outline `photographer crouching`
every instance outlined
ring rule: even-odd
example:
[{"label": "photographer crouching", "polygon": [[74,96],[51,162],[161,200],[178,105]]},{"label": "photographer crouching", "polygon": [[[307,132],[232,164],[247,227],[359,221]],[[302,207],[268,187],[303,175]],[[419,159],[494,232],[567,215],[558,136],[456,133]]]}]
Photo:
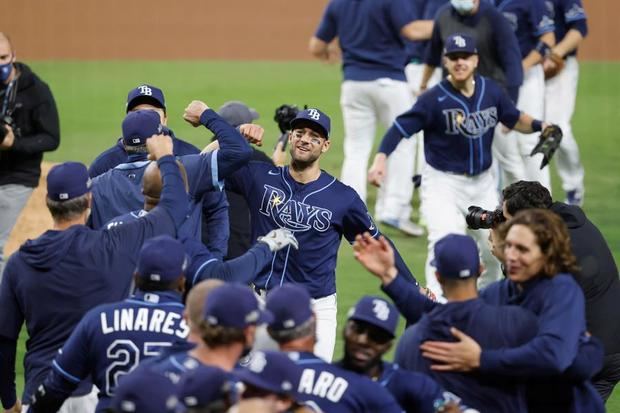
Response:
[{"label": "photographer crouching", "polygon": [[17,219],[33,191],[38,184],[41,171],[40,166],[44,152],[55,150],[60,143],[59,120],[55,102],[48,85],[38,78],[27,65],[16,61],[16,55],[8,36],[0,31],[0,212],[0,281],[4,267],[3,250],[12,229]]},{"label": "photographer crouching", "polygon": [[[470,229],[490,228],[494,229],[521,210],[534,208],[549,209],[560,217],[568,227],[572,251],[576,258],[579,269],[573,276],[583,291],[586,302],[586,322],[588,331],[603,342],[605,353],[604,367],[593,379],[593,384],[605,402],[620,379],[620,325],[616,317],[620,312],[620,281],[617,267],[609,247],[598,228],[590,221],[580,207],[553,201],[548,190],[538,182],[519,181],[510,185],[503,190],[502,206],[494,211],[487,211],[475,206],[470,206],[466,221]],[[496,251],[493,239],[491,239],[492,251]]]}]

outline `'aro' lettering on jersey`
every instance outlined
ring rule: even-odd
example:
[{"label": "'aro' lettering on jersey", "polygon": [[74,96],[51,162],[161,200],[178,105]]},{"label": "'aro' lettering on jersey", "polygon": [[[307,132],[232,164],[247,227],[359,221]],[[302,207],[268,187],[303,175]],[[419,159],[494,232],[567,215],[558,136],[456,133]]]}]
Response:
[{"label": "'aro' lettering on jersey", "polygon": [[487,131],[494,128],[497,124],[498,119],[497,108],[493,106],[481,111],[467,114],[461,109],[448,109],[441,111],[444,115],[446,123],[446,128],[445,133],[451,135],[462,135],[469,138],[477,138],[481,136]]},{"label": "'aro' lettering on jersey", "polygon": [[299,393],[311,395],[318,397],[323,398],[335,403],[339,402],[349,385],[348,381],[341,377],[336,376],[332,373],[328,371],[322,371],[317,375],[315,370],[307,368],[303,372],[300,380],[298,389]]},{"label": "'aro' lettering on jersey", "polygon": [[104,311],[100,315],[100,320],[102,332],[104,335],[119,331],[145,331],[175,335],[180,338],[184,339],[188,336],[189,330],[188,326],[179,314],[172,312],[167,312],[161,309],[137,308],[114,309],[111,320],[108,319],[108,315]]},{"label": "'aro' lettering on jersey", "polygon": [[286,200],[286,194],[281,189],[268,185],[264,185],[264,192],[261,203],[260,212],[264,215],[272,217],[277,224],[292,231],[306,231],[312,229],[323,232],[329,229],[332,216],[332,212],[327,209],[314,206],[290,199]]}]

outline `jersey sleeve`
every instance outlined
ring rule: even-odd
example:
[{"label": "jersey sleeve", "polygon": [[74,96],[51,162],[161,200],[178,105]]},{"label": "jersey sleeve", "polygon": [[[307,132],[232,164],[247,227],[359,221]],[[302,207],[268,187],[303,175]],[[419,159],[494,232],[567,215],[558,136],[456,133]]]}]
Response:
[{"label": "jersey sleeve", "polygon": [[368,232],[374,237],[378,236],[379,231],[366,206],[356,193],[352,193],[351,197],[353,198],[350,205],[343,218],[343,235],[350,243],[354,243],[356,235]]},{"label": "jersey sleeve", "polygon": [[327,43],[331,42],[337,35],[338,29],[337,23],[336,6],[334,1],[332,0],[328,5],[325,10],[323,16],[315,33],[315,37]]},{"label": "jersey sleeve", "polygon": [[226,189],[243,196],[247,198],[248,195],[253,184],[253,175],[258,172],[257,168],[257,164],[269,165],[267,163],[252,161],[238,169],[238,170],[226,178],[225,183]]},{"label": "jersey sleeve", "polygon": [[83,317],[64,345],[56,358],[52,364],[52,368],[65,380],[53,380],[54,389],[66,391],[68,395],[82,380],[90,374],[89,355],[91,352],[89,329],[98,321],[92,316],[92,312]]},{"label": "jersey sleeve", "polygon": [[227,199],[224,191],[211,191],[206,193],[203,198],[203,213],[202,240],[216,257],[222,259],[227,254],[229,234],[230,230]]},{"label": "jersey sleeve", "polygon": [[200,198],[207,192],[215,189],[220,190],[223,185],[218,176],[217,163],[217,150],[204,154],[186,155],[178,158],[185,168],[189,185],[189,193],[196,198]]},{"label": "jersey sleeve", "polygon": [[555,284],[549,294],[545,295],[545,301],[542,309],[538,315],[538,333],[533,339],[525,344],[515,348],[491,350],[482,350],[480,364],[481,371],[522,377],[555,374],[561,374],[571,365],[577,354],[580,336],[585,329],[585,306],[583,294],[577,285],[573,283],[564,282]]},{"label": "jersey sleeve", "polygon": [[415,2],[408,0],[396,0],[389,3],[390,11],[390,15],[392,22],[394,26],[399,32],[406,25],[416,20],[420,19],[418,9],[414,5]]},{"label": "jersey sleeve", "polygon": [[[514,127],[519,119],[521,113],[520,113],[512,99],[508,96],[507,92],[495,84],[495,93],[497,94],[498,106],[497,104],[498,112],[498,118],[500,122],[508,128],[511,129]],[[490,79],[486,79],[487,82],[491,81]]]},{"label": "jersey sleeve", "polygon": [[[573,29],[579,31],[583,37],[586,37],[588,32],[587,21],[587,17],[584,9],[581,0],[563,0],[561,3],[561,10],[564,16],[564,19],[567,25],[567,29]],[[556,39],[557,43],[563,39]]]},{"label": "jersey sleeve", "polygon": [[437,67],[441,66],[441,58],[443,51],[443,47],[444,47],[438,22],[438,20],[441,15],[442,11],[439,11],[435,19],[432,32],[431,39],[427,43],[425,50],[424,57],[424,62],[425,64],[433,67]]},{"label": "jersey sleeve", "polygon": [[[518,97],[518,90],[523,82],[523,69],[520,48],[515,34],[511,27],[511,25],[506,18],[501,12],[495,10],[488,16],[493,29],[493,34],[496,39],[496,50],[503,70],[505,75],[505,85],[508,91],[515,90]],[[512,96],[516,100],[516,96]]]},{"label": "jersey sleeve", "polygon": [[421,294],[418,286],[411,283],[402,275],[398,274],[394,280],[390,284],[380,287],[393,301],[399,311],[405,318],[408,324],[412,324],[417,322],[421,318],[423,314],[433,309],[436,305],[440,305]]},{"label": "jersey sleeve", "polygon": [[531,26],[535,28],[535,35],[539,37],[546,33],[554,32],[555,28],[554,21],[549,9],[545,5],[544,0],[532,0],[529,16]]},{"label": "jersey sleeve", "polygon": [[427,96],[421,96],[412,108],[398,116],[393,123],[384,136],[380,144],[378,151],[380,153],[384,153],[389,156],[396,148],[402,138],[409,138],[419,131],[423,130],[428,120],[429,111],[426,107]]},{"label": "jersey sleeve", "polygon": [[14,261],[17,257],[14,256],[8,261],[4,270],[2,282],[0,282],[0,302],[2,310],[0,312],[0,336],[12,340],[17,340],[24,320],[24,317],[15,288],[16,284],[16,280],[19,274],[15,273],[15,265]]}]

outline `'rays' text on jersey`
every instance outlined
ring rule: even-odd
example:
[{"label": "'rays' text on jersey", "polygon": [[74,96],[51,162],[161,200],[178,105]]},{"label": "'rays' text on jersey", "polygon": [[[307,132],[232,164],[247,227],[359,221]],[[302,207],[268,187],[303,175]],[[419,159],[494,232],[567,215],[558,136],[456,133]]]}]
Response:
[{"label": "'rays' text on jersey", "polygon": [[498,119],[497,108],[494,106],[486,109],[468,114],[461,109],[447,109],[442,111],[446,121],[446,129],[445,133],[451,135],[456,135],[460,134],[469,138],[476,138],[481,136],[490,129],[494,128],[497,124]]},{"label": "'rays' text on jersey", "polygon": [[264,185],[264,191],[261,203],[260,211],[263,215],[270,216],[280,227],[284,227],[293,231],[306,231],[312,229],[323,232],[329,229],[332,213],[330,210],[310,205],[291,199],[286,200],[286,195],[284,191],[278,188],[268,185]]}]

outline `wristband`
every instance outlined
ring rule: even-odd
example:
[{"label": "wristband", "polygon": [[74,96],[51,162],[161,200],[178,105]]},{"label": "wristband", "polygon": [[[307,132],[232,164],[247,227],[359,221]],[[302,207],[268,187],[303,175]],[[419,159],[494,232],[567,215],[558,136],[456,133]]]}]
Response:
[{"label": "wristband", "polygon": [[535,47],[534,50],[538,52],[541,56],[546,57],[550,52],[551,51],[549,45],[542,41],[538,41],[538,42]]},{"label": "wristband", "polygon": [[542,121],[538,120],[532,120],[531,127],[534,132],[538,132],[542,130]]}]

